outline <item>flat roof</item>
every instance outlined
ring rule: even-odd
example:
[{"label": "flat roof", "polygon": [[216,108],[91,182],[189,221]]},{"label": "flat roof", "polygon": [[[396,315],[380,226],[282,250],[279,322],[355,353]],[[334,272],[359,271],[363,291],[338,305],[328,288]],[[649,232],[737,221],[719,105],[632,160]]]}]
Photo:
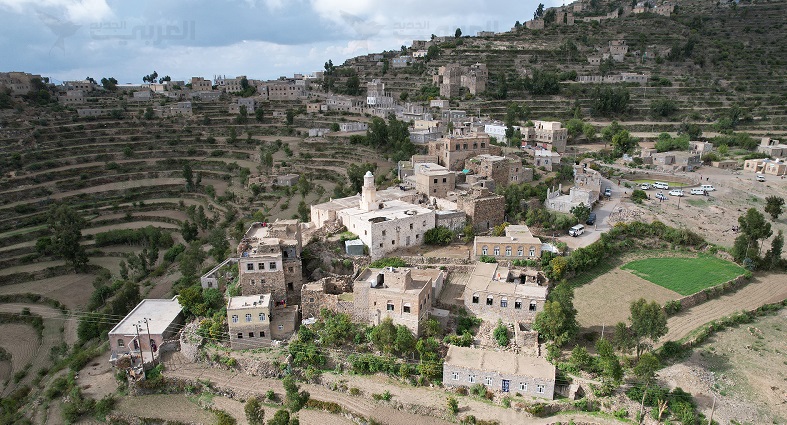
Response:
[{"label": "flat roof", "polygon": [[433,213],[433,210],[409,203],[397,200],[382,201],[383,207],[384,208],[370,211],[363,210],[357,207],[353,208],[347,208],[344,212],[347,216],[361,220],[370,220],[377,217],[384,217],[388,220],[394,220]]},{"label": "flat roof", "polygon": [[270,304],[271,294],[257,294],[259,295],[244,296],[240,296],[230,297],[228,303],[227,308],[228,310],[232,309],[253,308],[259,307],[260,305],[265,306],[269,306]]},{"label": "flat roof", "polygon": [[[109,334],[136,335],[137,331],[135,325],[147,318],[151,334],[162,335],[182,311],[182,307],[176,297],[169,299],[144,299],[109,332]],[[143,322],[139,332],[148,333],[148,328]]]},{"label": "flat roof", "polygon": [[447,365],[483,371],[505,374],[521,375],[548,380],[555,380],[556,367],[542,357],[526,356],[512,353],[479,349],[450,345],[444,363]]},{"label": "flat roof", "polygon": [[509,274],[510,268],[502,267],[497,263],[488,263],[478,262],[467,284],[467,289],[475,292],[480,291],[489,292],[510,297],[545,299],[548,293],[548,288],[546,285],[542,286],[526,283],[517,283],[505,281]]},{"label": "flat roof", "polygon": [[[421,292],[425,286],[430,285],[432,277],[422,273],[412,273],[416,269],[406,268],[393,268],[393,272],[389,269],[371,268],[367,268],[355,279],[354,283],[363,283],[376,290],[381,291],[388,291],[398,293],[406,293],[417,294]],[[384,276],[390,273],[403,274],[407,273],[410,270],[411,283],[408,285],[397,285],[391,286],[392,279],[385,279],[384,286],[379,288],[372,287],[370,283],[376,283],[378,274],[382,272]]]}]

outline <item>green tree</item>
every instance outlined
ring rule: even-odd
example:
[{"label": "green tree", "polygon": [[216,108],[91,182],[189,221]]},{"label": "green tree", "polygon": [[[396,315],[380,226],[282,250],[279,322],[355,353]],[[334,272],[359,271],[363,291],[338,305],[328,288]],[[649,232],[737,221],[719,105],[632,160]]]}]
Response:
[{"label": "green tree", "polygon": [[597,364],[602,377],[602,381],[607,385],[616,385],[620,383],[623,377],[623,370],[619,360],[615,354],[611,343],[605,339],[599,339],[596,343],[596,351],[598,355]]},{"label": "green tree", "polygon": [[615,327],[611,341],[615,349],[624,353],[627,353],[636,346],[636,342],[629,327],[623,322],[618,322]]},{"label": "green tree", "polygon": [[379,350],[385,353],[391,354],[394,352],[396,337],[397,339],[397,330],[390,317],[387,317],[382,320],[380,324],[374,327],[370,334],[370,340]]},{"label": "green tree", "polygon": [[309,207],[304,200],[301,200],[298,205],[297,211],[298,217],[299,218],[301,222],[308,223],[310,219],[310,209]]},{"label": "green tree", "polygon": [[460,28],[457,28],[455,31],[455,38],[460,38],[462,36],[462,32]]},{"label": "green tree", "polygon": [[741,233],[736,239],[733,247],[732,254],[736,261],[743,262],[746,258],[757,260],[761,251],[760,246],[760,241],[772,236],[771,224],[767,222],[764,216],[754,208],[750,208],[746,213],[738,218]]},{"label": "green tree", "polygon": [[274,415],[274,417],[267,422],[267,425],[290,425],[290,414],[287,410],[283,409],[277,411]]},{"label": "green tree", "polygon": [[659,359],[653,353],[643,353],[640,357],[636,365],[633,370],[638,379],[645,384],[651,383],[660,367]]},{"label": "green tree", "polygon": [[289,125],[293,125],[294,121],[295,114],[293,110],[291,109],[287,109],[286,114],[286,124]]},{"label": "green tree", "polygon": [[448,396],[447,401],[447,405],[448,409],[451,414],[456,415],[459,411],[458,402],[456,398],[452,396]]},{"label": "green tree", "polygon": [[543,17],[544,13],[544,4],[540,2],[535,12],[534,13],[534,19],[537,19]]},{"label": "green tree", "polygon": [[296,412],[304,406],[310,397],[309,393],[305,391],[300,391],[292,375],[287,375],[282,382],[285,390],[285,406],[293,412]]},{"label": "green tree", "polygon": [[257,121],[261,123],[264,122],[264,110],[262,107],[258,106],[255,110],[255,117]]},{"label": "green tree", "polygon": [[347,171],[347,175],[350,182],[350,185],[352,192],[350,193],[355,194],[361,192],[363,184],[363,177],[368,170],[373,172],[376,168],[375,164],[369,163],[357,164],[353,163],[348,166]]},{"label": "green tree", "polygon": [[82,236],[82,229],[85,225],[85,221],[79,213],[66,204],[59,204],[49,208],[48,227],[52,234],[51,239],[52,253],[65,259],[73,268],[76,273],[84,269],[88,262],[88,257],[83,246],[80,243]]},{"label": "green tree", "polygon": [[145,110],[143,117],[146,120],[151,120],[155,117],[153,108],[149,106]]},{"label": "green tree", "polygon": [[416,339],[412,332],[404,325],[398,325],[396,328],[396,334],[394,342],[394,350],[398,353],[402,355],[406,355],[415,351]]},{"label": "green tree", "polygon": [[340,131],[340,127],[339,123],[335,123],[335,122],[331,124],[330,128],[332,132],[338,132]]},{"label": "green tree", "polygon": [[[553,341],[557,346],[561,346],[571,340],[576,334],[578,327],[575,316],[576,312],[571,301],[573,297],[573,290],[567,288],[571,293],[571,298],[562,298],[562,300],[549,300],[545,303],[543,311],[537,313],[533,328],[541,333],[546,340]],[[562,286],[568,286],[559,284],[556,288]]]},{"label": "green tree", "polygon": [[583,204],[585,203],[581,203],[570,210],[571,214],[576,218],[578,222],[583,223],[587,220],[591,212],[591,208]]},{"label": "green tree", "polygon": [[352,96],[356,96],[360,94],[360,79],[357,74],[353,74],[347,79],[346,86],[346,93]]},{"label": "green tree", "polygon": [[493,336],[494,338],[500,346],[504,347],[508,346],[509,342],[508,329],[502,322],[501,320],[498,320],[498,324],[493,331]]},{"label": "green tree", "polygon": [[769,214],[774,222],[776,221],[783,211],[783,207],[785,203],[784,198],[773,195],[766,197],[766,201],[765,212]]},{"label": "green tree", "polygon": [[424,243],[428,245],[435,245],[444,246],[449,245],[455,236],[454,232],[444,226],[439,226],[434,228],[427,230],[424,235]]},{"label": "green tree", "polygon": [[184,220],[181,226],[181,234],[186,242],[190,242],[196,239],[198,234],[199,230],[196,223],[192,223],[188,220]]},{"label": "green tree", "polygon": [[637,145],[638,144],[635,138],[632,138],[627,130],[622,130],[622,131],[614,135],[612,139],[613,156],[620,157],[624,154],[632,152]]},{"label": "green tree", "polygon": [[647,339],[655,343],[668,332],[666,314],[658,303],[654,301],[648,303],[644,298],[640,298],[639,300],[632,302],[630,309],[630,319],[632,333],[635,340],[635,345],[637,357],[649,346]]},{"label": "green tree", "polygon": [[593,125],[589,123],[585,123],[582,128],[582,132],[585,137],[588,141],[592,141],[595,140],[597,130]]},{"label": "green tree", "polygon": [[110,78],[102,78],[101,81],[101,86],[108,91],[116,91],[117,89],[117,83],[118,83],[116,79],[112,77],[108,77]]},{"label": "green tree", "polygon": [[190,192],[193,188],[193,171],[191,166],[189,162],[185,162],[183,168],[183,176],[185,180],[186,186],[186,190]]}]

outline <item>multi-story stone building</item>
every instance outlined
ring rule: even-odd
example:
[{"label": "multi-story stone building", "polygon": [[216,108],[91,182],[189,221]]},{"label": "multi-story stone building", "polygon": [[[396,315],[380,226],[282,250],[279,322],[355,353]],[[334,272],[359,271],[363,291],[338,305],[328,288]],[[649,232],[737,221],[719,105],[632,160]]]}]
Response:
[{"label": "multi-story stone building", "polygon": [[779,140],[773,139],[769,137],[763,137],[760,144],[757,148],[757,152],[764,153],[772,157],[781,158],[787,157],[787,144],[782,144]]},{"label": "multi-story stone building", "polygon": [[192,91],[198,91],[196,92],[205,91],[212,91],[213,88],[211,80],[200,77],[191,77],[191,87]]},{"label": "multi-story stone building", "polygon": [[565,153],[568,134],[566,128],[562,128],[562,124],[558,122],[534,121],[534,127],[522,127],[521,131],[523,139],[523,146],[540,147],[549,150],[554,150],[560,154]]},{"label": "multi-story stone building", "polygon": [[297,83],[304,80],[295,81],[286,79],[284,80],[279,80],[262,82],[257,86],[257,90],[264,100],[278,101],[291,100],[298,100],[305,97],[307,93],[305,85]]},{"label": "multi-story stone building", "polygon": [[492,391],[507,393],[513,392],[526,396],[542,398],[550,400],[554,398],[556,367],[542,357],[528,356],[512,353],[450,345],[443,366],[443,385],[447,387],[469,387],[479,383]]},{"label": "multi-story stone building", "polygon": [[475,258],[479,258],[482,256],[490,256],[500,260],[536,260],[541,257],[542,243],[540,239],[532,235],[527,226],[523,225],[511,225],[506,227],[505,232],[505,236],[476,236],[474,241],[473,252]]},{"label": "multi-story stone building", "polygon": [[428,154],[438,157],[438,164],[446,167],[450,170],[457,171],[464,170],[465,162],[468,158],[483,154],[490,154],[499,155],[501,151],[500,147],[491,145],[489,136],[484,134],[463,137],[445,137],[428,143]]},{"label": "multi-story stone building", "polygon": [[460,211],[464,211],[467,217],[472,223],[475,232],[484,232],[504,222],[505,214],[505,197],[491,193],[488,188],[482,187],[478,188],[474,188],[470,191],[458,194],[457,199],[457,207]]},{"label": "multi-story stone building", "polygon": [[260,295],[230,297],[227,304],[227,318],[231,348],[235,350],[256,348],[270,345],[273,340],[283,340],[289,338],[297,329],[300,318],[298,306],[275,305],[270,294],[258,294]]},{"label": "multi-story stone building", "polygon": [[415,187],[418,192],[431,197],[445,198],[449,192],[454,190],[455,187],[456,173],[440,165],[433,163],[418,163],[413,166],[414,172]]},{"label": "multi-story stone building", "polygon": [[468,67],[463,67],[456,63],[452,63],[440,67],[437,74],[433,76],[433,83],[439,87],[441,96],[450,98],[459,96],[461,87],[467,88],[470,93],[474,95],[482,92],[486,90],[486,84],[488,80],[488,71],[486,64],[478,63],[471,65]]},{"label": "multi-story stone building", "polygon": [[271,293],[274,305],[299,304],[301,299],[302,274],[301,257],[302,242],[300,226],[297,220],[278,220],[272,223],[253,223],[238,246],[239,264],[239,286],[243,295],[255,295]]},{"label": "multi-story stone building", "polygon": [[534,270],[518,268],[509,268],[497,263],[485,263],[479,262],[473,271],[464,292],[464,306],[475,315],[486,321],[494,322],[501,320],[506,323],[516,324],[521,323],[533,323],[537,313],[543,310],[548,293],[548,281],[542,273]]},{"label": "multi-story stone building", "polygon": [[530,170],[530,180],[525,180],[525,168],[519,158],[512,158],[496,155],[482,154],[465,160],[465,169],[472,171],[475,175],[493,180],[498,186],[505,186],[509,184],[516,184],[532,180],[532,170]]}]

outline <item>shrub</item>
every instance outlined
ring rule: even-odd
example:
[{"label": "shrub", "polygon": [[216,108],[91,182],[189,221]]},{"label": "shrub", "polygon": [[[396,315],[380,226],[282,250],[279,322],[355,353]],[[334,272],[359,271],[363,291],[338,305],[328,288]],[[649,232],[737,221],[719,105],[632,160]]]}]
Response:
[{"label": "shrub", "polygon": [[681,302],[680,300],[672,300],[667,302],[666,302],[664,306],[665,311],[668,315],[672,315],[675,314],[680,311],[682,307]]},{"label": "shrub", "polygon": [[643,200],[647,199],[648,195],[644,191],[639,189],[635,189],[632,193],[632,200],[634,203],[641,204]]},{"label": "shrub", "polygon": [[498,342],[499,345],[504,347],[508,345],[509,343],[508,328],[503,324],[501,320],[498,320],[498,326],[494,329],[493,334],[494,339]]},{"label": "shrub", "polygon": [[495,257],[490,256],[486,255],[482,255],[479,259],[480,262],[487,263],[496,263],[497,261]]},{"label": "shrub", "polygon": [[260,400],[256,397],[250,397],[245,404],[244,409],[245,415],[249,424],[252,425],[260,425],[264,424],[264,411],[261,404]]},{"label": "shrub", "polygon": [[383,258],[375,261],[370,264],[369,267],[374,268],[399,267],[406,267],[407,263],[400,258],[396,257],[386,257],[388,258]]},{"label": "shrub", "polygon": [[451,414],[455,415],[457,414],[459,410],[458,406],[458,402],[456,398],[450,395],[447,399],[447,403],[448,409]]},{"label": "shrub", "polygon": [[435,245],[444,246],[449,245],[455,236],[454,232],[444,226],[439,226],[428,230],[424,235],[424,243],[428,245]]}]

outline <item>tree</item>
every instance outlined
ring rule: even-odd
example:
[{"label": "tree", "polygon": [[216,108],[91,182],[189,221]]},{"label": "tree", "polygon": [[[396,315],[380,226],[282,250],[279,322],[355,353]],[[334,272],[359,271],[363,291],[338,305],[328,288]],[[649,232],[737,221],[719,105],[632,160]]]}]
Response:
[{"label": "tree", "polygon": [[394,351],[395,343],[397,335],[397,330],[390,317],[386,317],[380,324],[374,327],[370,334],[370,340],[379,350],[385,353],[392,354]]},{"label": "tree", "polygon": [[357,74],[354,74],[348,78],[346,84],[346,92],[348,95],[355,96],[360,94],[360,80]]},{"label": "tree", "polygon": [[289,125],[293,125],[294,121],[295,114],[293,110],[291,109],[287,109],[286,112],[286,124]]},{"label": "tree", "polygon": [[235,120],[237,124],[246,124],[248,119],[248,111],[246,106],[242,104],[239,108],[239,112]]},{"label": "tree", "polygon": [[285,406],[293,412],[296,412],[304,406],[310,397],[309,393],[305,391],[300,391],[292,375],[288,375],[282,381],[285,391]]},{"label": "tree", "polygon": [[258,106],[255,110],[255,117],[258,122],[262,123],[264,120],[264,111],[262,107]]},{"label": "tree", "polygon": [[462,32],[460,28],[457,28],[455,31],[455,38],[460,38],[462,36]]},{"label": "tree", "polygon": [[544,13],[544,4],[540,2],[534,14],[534,19],[537,19],[543,17]]},{"label": "tree", "polygon": [[267,422],[267,425],[290,425],[290,414],[287,410],[283,409],[275,413],[273,418]]},{"label": "tree", "polygon": [[618,157],[622,156],[624,154],[629,153],[638,145],[636,139],[632,138],[627,130],[623,130],[613,136],[612,141],[613,152],[613,156]]},{"label": "tree", "polygon": [[102,78],[101,80],[101,84],[106,90],[111,91],[115,91],[117,88],[117,81],[114,77],[111,77],[107,78]]},{"label": "tree", "polygon": [[84,248],[80,243],[82,236],[82,229],[85,225],[85,221],[79,213],[75,211],[69,206],[61,203],[50,208],[48,222],[49,229],[52,233],[51,240],[52,253],[63,258],[72,266],[75,272],[82,271],[88,262],[88,258]]},{"label": "tree", "polygon": [[660,368],[660,363],[658,358],[653,353],[645,353],[640,356],[639,360],[634,368],[634,373],[641,382],[648,384],[652,382],[655,376],[656,371]]},{"label": "tree", "polygon": [[455,236],[454,232],[444,226],[439,226],[434,228],[427,230],[424,235],[424,243],[428,245],[437,245],[444,246],[449,245]]},{"label": "tree", "polygon": [[153,108],[149,106],[145,110],[143,117],[146,120],[151,120],[155,117]]},{"label": "tree", "polygon": [[773,221],[776,221],[783,211],[783,207],[785,203],[784,198],[780,197],[774,195],[766,197],[766,201],[765,212],[769,214]]},{"label": "tree", "polygon": [[459,412],[458,402],[456,398],[452,396],[448,396],[447,400],[447,404],[449,412],[454,415],[455,415]]},{"label": "tree", "polygon": [[585,203],[581,203],[570,210],[571,214],[579,221],[577,222],[583,223],[587,220],[591,212],[591,208],[583,204]]},{"label": "tree", "polygon": [[186,162],[183,167],[183,176],[185,180],[186,186],[186,191],[191,191],[193,188],[193,171],[189,162]]},{"label": "tree", "polygon": [[185,219],[181,226],[181,234],[186,242],[190,242],[196,239],[198,234],[198,227],[196,223],[192,223]]},{"label": "tree", "polygon": [[394,351],[402,355],[406,355],[410,353],[414,352],[416,344],[416,339],[412,332],[404,325],[398,325],[396,328],[396,334],[394,342]]},{"label": "tree", "polygon": [[591,124],[589,123],[585,123],[584,125],[583,123],[582,131],[585,137],[588,141],[593,141],[595,138],[597,131],[595,127]]},{"label": "tree", "polygon": [[648,303],[643,297],[638,300],[631,303],[630,310],[631,331],[635,342],[636,353],[638,358],[648,345],[646,341],[649,340],[655,343],[668,332],[666,314],[658,303],[654,301]]},{"label": "tree", "polygon": [[623,370],[619,360],[615,354],[611,342],[605,339],[599,339],[596,343],[596,349],[598,356],[597,363],[603,380],[606,385],[615,384],[619,383],[623,377]]},{"label": "tree", "polygon": [[509,342],[508,329],[502,322],[501,320],[498,320],[498,324],[493,331],[493,336],[494,338],[500,346],[504,347],[508,346]]},{"label": "tree", "polygon": [[770,237],[772,233],[771,224],[767,222],[764,216],[754,208],[750,208],[746,213],[738,218],[741,233],[736,239],[733,248],[732,253],[735,260],[741,262],[748,258],[752,260],[757,260],[761,251],[760,246],[760,241]]},{"label": "tree", "polygon": [[771,249],[766,253],[764,262],[766,267],[772,270],[780,268],[783,263],[782,257],[781,259],[784,243],[784,235],[782,230],[779,230],[777,236],[772,240],[771,245]]},{"label": "tree", "polygon": [[543,310],[537,314],[534,323],[533,328],[541,333],[546,340],[553,341],[557,346],[561,346],[573,339],[579,328],[576,318],[576,311],[573,306],[573,290],[567,284],[558,284],[549,296],[551,298],[545,304]]}]

